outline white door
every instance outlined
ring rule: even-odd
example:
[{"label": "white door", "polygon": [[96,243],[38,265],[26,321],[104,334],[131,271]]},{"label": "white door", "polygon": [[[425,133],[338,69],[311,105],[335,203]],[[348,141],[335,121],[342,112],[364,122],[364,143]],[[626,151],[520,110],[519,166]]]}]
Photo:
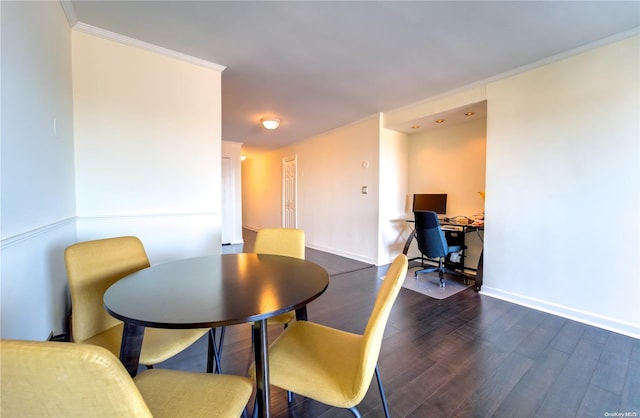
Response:
[{"label": "white door", "polygon": [[221,174],[222,214],[221,237],[222,244],[230,244],[233,238],[234,216],[233,176],[231,161],[229,157],[223,157],[221,164]]},{"label": "white door", "polygon": [[282,223],[284,228],[297,228],[297,157],[283,158],[283,204]]}]

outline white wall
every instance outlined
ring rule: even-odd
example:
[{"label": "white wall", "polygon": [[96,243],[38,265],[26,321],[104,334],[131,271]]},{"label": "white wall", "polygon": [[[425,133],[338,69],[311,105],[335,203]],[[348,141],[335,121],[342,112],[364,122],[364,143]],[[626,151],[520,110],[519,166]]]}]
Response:
[{"label": "white wall", "polygon": [[637,305],[640,288],[638,265],[640,250],[640,101],[640,37],[636,36],[491,84],[487,88],[488,110],[487,183],[484,293],[635,336],[640,336],[640,310]]},{"label": "white wall", "polygon": [[[282,158],[297,155],[298,167],[298,227],[305,230],[307,246],[375,264],[378,258],[379,180],[379,115],[375,116],[303,141],[261,156],[249,158],[243,162],[243,221],[246,227],[256,229],[281,225],[281,206]],[[368,194],[361,194],[361,186],[368,186]]]},{"label": "white wall", "polygon": [[1,204],[1,338],[45,340],[52,330],[55,334],[65,332],[65,320],[69,310],[63,252],[67,246],[79,240],[127,234],[141,236],[153,264],[166,260],[220,251],[221,70],[214,64],[210,67],[183,62],[163,55],[72,32],[59,2],[0,2],[1,11],[2,49]]},{"label": "white wall", "polygon": [[379,185],[380,190],[379,201],[379,222],[378,255],[376,264],[380,265],[391,263],[396,255],[401,254],[407,237],[403,233],[407,228],[404,200],[408,193],[408,184],[409,180],[407,163],[409,159],[409,135],[380,127],[380,156]]},{"label": "white wall", "polygon": [[58,2],[0,2],[2,54],[1,69],[2,78],[1,101],[1,202],[0,206],[1,242],[0,262],[1,266],[1,338],[46,339],[51,331],[62,333],[67,309],[66,296],[66,277],[62,256],[63,249],[75,240],[75,198],[73,152],[73,119],[70,28]]},{"label": "white wall", "polygon": [[79,232],[80,240],[131,233],[140,235],[152,262],[197,255],[220,252],[221,196],[221,71],[192,64],[156,53],[84,33],[75,31],[72,36],[77,200],[77,213],[81,220]]},{"label": "white wall", "polygon": [[75,208],[73,152],[73,130],[70,31],[59,2],[2,2],[2,232],[1,238],[11,237],[73,216]]}]

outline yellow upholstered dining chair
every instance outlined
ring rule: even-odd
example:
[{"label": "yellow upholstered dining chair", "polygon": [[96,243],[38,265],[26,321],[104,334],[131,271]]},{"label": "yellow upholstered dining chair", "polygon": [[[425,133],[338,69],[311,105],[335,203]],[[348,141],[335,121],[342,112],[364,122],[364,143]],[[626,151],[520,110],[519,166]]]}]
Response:
[{"label": "yellow upholstered dining chair", "polygon": [[[363,335],[351,333],[306,321],[295,321],[269,346],[269,367],[270,383],[281,388],[335,407],[348,408],[357,417],[361,416],[356,407],[364,398],[375,372],[382,400],[385,416],[390,417],[377,363],[384,331],[391,309],[407,272],[408,263],[406,255],[399,255],[389,268],[378,292],[373,309]],[[255,376],[255,366],[251,365],[250,374]]]},{"label": "yellow upholstered dining chair", "polygon": [[[303,230],[290,228],[264,228],[257,231],[253,252],[259,254],[276,255],[292,257],[305,260],[305,234]],[[291,311],[274,317],[268,318],[267,323],[270,325],[279,324],[286,325],[295,319],[295,311]]]},{"label": "yellow upholstered dining chair", "polygon": [[[150,266],[143,244],[137,237],[126,236],[82,242],[69,246],[65,251],[64,258],[67,271],[72,306],[71,335],[73,341],[102,346],[117,356],[119,355],[124,324],[107,313],[104,307],[103,296],[107,289],[115,282],[127,275]],[[219,372],[219,359],[216,349],[213,331],[209,329],[188,329],[184,330],[145,328],[139,363],[149,367],[168,359],[190,346],[204,335],[209,333],[209,355],[207,363],[207,372],[213,371],[214,364]]]},{"label": "yellow upholstered dining chair", "polygon": [[4,417],[91,417],[95,418],[134,417],[216,417],[225,418],[238,417],[243,414],[253,389],[252,381],[245,377],[217,374],[218,375],[161,369],[146,370],[133,379],[129,375],[121,363],[110,351],[96,345],[48,342],[1,340],[0,349],[2,362],[1,373],[2,388],[0,402],[0,415]]}]

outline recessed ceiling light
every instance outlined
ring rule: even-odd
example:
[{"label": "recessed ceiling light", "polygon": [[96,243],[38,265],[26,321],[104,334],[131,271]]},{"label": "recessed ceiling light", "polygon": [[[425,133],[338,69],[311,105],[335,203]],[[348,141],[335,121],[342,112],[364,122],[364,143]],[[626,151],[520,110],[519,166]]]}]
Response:
[{"label": "recessed ceiling light", "polygon": [[471,112],[467,112],[466,111],[465,116],[471,116],[475,114],[475,112],[469,111]]},{"label": "recessed ceiling light", "polygon": [[439,119],[434,122],[439,124],[445,122],[445,120],[443,119]]},{"label": "recessed ceiling light", "polygon": [[411,129],[419,129],[420,127],[420,125],[415,125],[411,126]]}]

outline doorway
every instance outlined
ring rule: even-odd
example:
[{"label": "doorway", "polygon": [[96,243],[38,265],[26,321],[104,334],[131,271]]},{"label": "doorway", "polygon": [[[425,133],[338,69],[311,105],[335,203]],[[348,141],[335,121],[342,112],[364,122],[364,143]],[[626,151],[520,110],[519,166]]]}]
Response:
[{"label": "doorway", "polygon": [[282,211],[282,224],[284,228],[297,228],[297,156],[293,156],[295,157],[283,158],[283,184],[282,186],[283,190],[282,194],[283,198]]}]

